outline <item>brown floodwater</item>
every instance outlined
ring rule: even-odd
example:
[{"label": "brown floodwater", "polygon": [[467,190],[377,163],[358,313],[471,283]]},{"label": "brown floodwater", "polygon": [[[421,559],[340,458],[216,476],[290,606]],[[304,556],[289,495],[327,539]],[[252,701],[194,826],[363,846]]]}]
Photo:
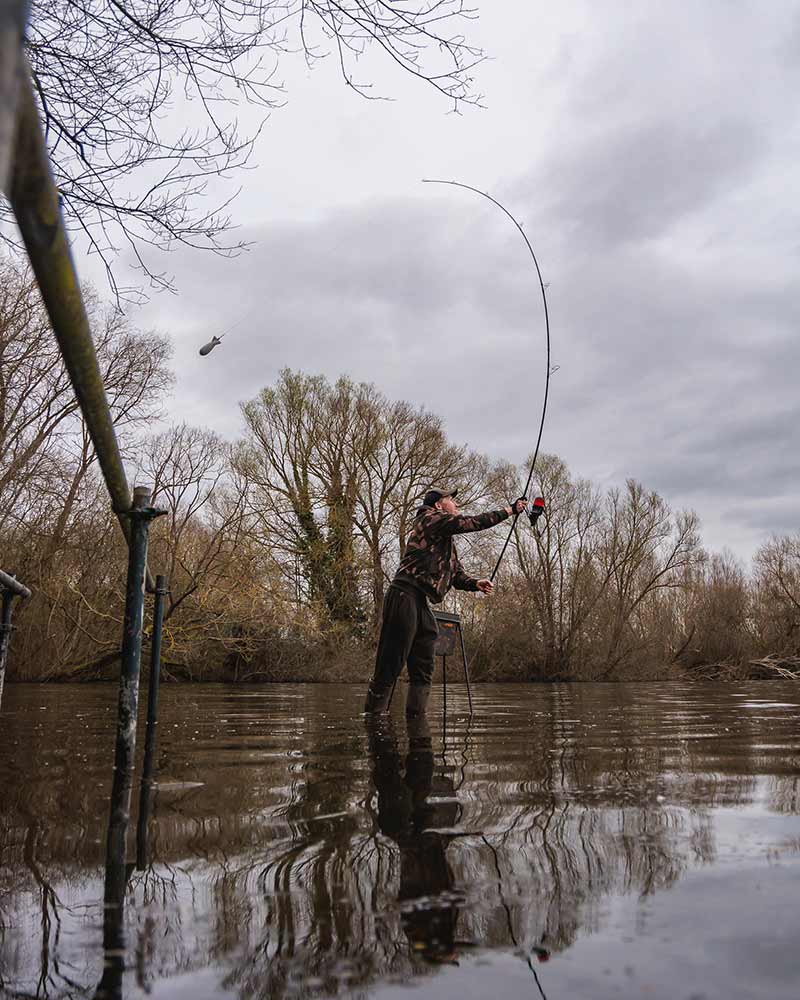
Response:
[{"label": "brown floodwater", "polygon": [[141,797],[137,772],[126,841],[106,856],[115,729],[115,686],[7,686],[0,716],[0,995],[11,997],[302,998],[333,997],[590,1000],[639,997],[679,1000],[798,999],[800,989],[800,684],[764,682],[744,685],[480,685],[475,690],[475,715],[469,719],[463,689],[450,688],[445,727],[437,691],[426,723],[407,724],[401,713],[369,727],[359,713],[364,691],[354,686],[164,686],[152,778]]}]

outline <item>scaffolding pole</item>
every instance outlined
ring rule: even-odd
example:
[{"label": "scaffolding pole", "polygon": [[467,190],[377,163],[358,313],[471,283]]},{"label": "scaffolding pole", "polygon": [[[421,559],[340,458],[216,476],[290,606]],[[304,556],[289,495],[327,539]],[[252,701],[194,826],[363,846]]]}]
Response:
[{"label": "scaffolding pole", "polygon": [[10,592],[16,597],[31,598],[31,591],[14,576],[8,574],[0,570],[0,588]]}]

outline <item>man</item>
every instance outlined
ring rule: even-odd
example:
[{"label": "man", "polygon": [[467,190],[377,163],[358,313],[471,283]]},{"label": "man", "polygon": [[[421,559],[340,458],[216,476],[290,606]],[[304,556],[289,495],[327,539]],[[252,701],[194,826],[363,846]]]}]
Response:
[{"label": "man", "polygon": [[394,684],[407,661],[410,684],[406,708],[406,715],[413,716],[425,713],[434,667],[434,646],[438,633],[437,625],[427,601],[440,603],[451,586],[463,590],[490,594],[494,588],[491,580],[471,578],[465,574],[460,564],[453,539],[453,535],[491,528],[513,514],[523,513],[528,501],[522,497],[511,506],[472,517],[459,515],[456,490],[432,489],[427,492],[415,518],[400,565],[384,599],[383,617],[374,674],[368,690],[364,710],[369,713],[386,711]]}]

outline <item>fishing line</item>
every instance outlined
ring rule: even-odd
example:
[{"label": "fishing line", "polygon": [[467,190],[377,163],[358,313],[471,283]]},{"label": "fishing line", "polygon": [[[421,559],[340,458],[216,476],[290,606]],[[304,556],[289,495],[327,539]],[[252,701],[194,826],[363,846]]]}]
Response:
[{"label": "fishing line", "polygon": [[[434,179],[423,179],[423,183],[443,184],[466,189],[487,199],[503,212],[515,226],[524,240],[534,264],[541,292],[544,312],[546,339],[546,370],[544,394],[541,416],[534,454],[522,496],[526,496],[532,482],[543,433],[549,396],[550,377],[560,366],[551,366],[551,341],[549,315],[546,293],[546,288],[535,252],[522,226],[507,208],[491,195],[472,186],[458,181]],[[494,580],[514,532],[520,514],[515,511],[509,531],[489,579]],[[539,507],[538,514],[543,510],[543,503]],[[531,524],[535,523],[532,517]]]}]

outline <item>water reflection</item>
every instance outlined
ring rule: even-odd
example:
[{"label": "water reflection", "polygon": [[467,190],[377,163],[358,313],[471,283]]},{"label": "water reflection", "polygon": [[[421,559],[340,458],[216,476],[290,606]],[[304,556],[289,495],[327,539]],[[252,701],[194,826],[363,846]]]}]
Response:
[{"label": "water reflection", "polygon": [[459,834],[441,832],[456,827],[460,812],[454,781],[444,766],[435,774],[433,747],[429,721],[424,719],[408,720],[408,753],[403,761],[391,720],[368,720],[369,746],[377,804],[376,825],[382,835],[391,839],[398,847],[399,881],[398,901],[403,932],[408,939],[412,953],[433,964],[457,960],[455,931],[459,907],[465,899],[455,888],[454,878],[447,859],[447,846]]},{"label": "water reflection", "polygon": [[[147,727],[143,762],[139,785],[139,804],[136,831],[136,865],[127,863],[128,828],[130,823],[130,799],[132,775],[122,773],[115,767],[112,780],[106,848],[103,907],[103,974],[95,994],[96,1000],[119,1000],[123,994],[123,983],[128,953],[125,920],[125,902],[132,871],[148,872],[148,844],[149,824],[156,789],[154,775],[155,737],[156,726]],[[145,948],[137,947],[137,967],[139,983],[143,986],[147,985],[146,953]]]},{"label": "water reflection", "polygon": [[[450,977],[504,953],[533,990],[552,992],[560,961],[594,936],[614,934],[614,915],[625,905],[667,899],[688,874],[794,857],[798,848],[798,689],[771,684],[763,698],[741,692],[669,687],[479,688],[475,722],[451,712],[444,739],[436,703],[427,721],[361,721],[356,689],[168,689],[163,691],[160,748],[147,751],[135,818],[117,808],[107,842],[108,753],[113,732],[113,692],[106,688],[10,690],[0,752],[0,991],[19,996],[137,996],[206,974],[215,992],[248,999],[381,992],[381,984],[425,981],[426,991],[448,996]],[[648,940],[646,922],[636,926],[638,953],[653,956],[664,943]]]}]

